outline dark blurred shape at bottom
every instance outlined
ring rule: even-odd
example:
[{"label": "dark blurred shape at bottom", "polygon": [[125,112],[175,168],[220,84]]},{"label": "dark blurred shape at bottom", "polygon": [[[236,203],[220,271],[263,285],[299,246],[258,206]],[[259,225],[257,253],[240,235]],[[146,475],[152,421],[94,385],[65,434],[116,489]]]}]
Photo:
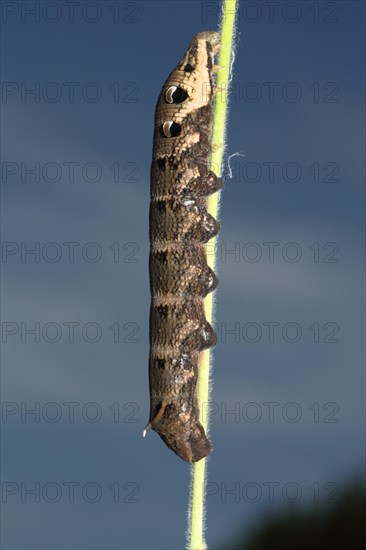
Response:
[{"label": "dark blurred shape at bottom", "polygon": [[365,495],[363,482],[353,483],[337,498],[336,504],[310,505],[300,509],[283,511],[274,518],[268,518],[257,525],[248,536],[248,532],[240,534],[220,547],[226,550],[307,550],[346,549],[357,550],[366,548]]}]

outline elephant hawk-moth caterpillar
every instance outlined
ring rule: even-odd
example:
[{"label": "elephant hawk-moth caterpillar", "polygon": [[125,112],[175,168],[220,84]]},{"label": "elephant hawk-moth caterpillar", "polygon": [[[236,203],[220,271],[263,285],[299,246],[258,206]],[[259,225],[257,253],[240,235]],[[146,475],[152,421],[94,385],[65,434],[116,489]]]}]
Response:
[{"label": "elephant hawk-moth caterpillar", "polygon": [[215,88],[214,75],[216,71],[214,61],[220,45],[220,36],[215,31],[205,31],[194,36],[184,57],[166,80],[158,99],[155,115],[154,140],[151,174],[150,233],[150,253],[149,264],[151,296],[149,378],[151,406],[149,423],[144,433],[150,428],[157,432],[170,449],[186,462],[195,462],[210,454],[212,446],[200,422],[197,395],[198,361],[200,352],[215,345],[217,336],[205,317],[203,298],[217,287],[217,278],[207,263],[205,243],[219,232],[219,223],[207,212],[207,197],[222,188],[222,181],[209,168],[211,151],[212,105]]}]

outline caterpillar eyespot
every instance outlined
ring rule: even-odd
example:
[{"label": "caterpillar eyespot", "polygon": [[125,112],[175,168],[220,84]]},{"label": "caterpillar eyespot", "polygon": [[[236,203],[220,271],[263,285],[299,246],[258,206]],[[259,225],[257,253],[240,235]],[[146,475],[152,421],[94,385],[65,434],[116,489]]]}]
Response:
[{"label": "caterpillar eyespot", "polygon": [[177,137],[180,133],[181,129],[181,125],[172,121],[167,121],[163,123],[162,128],[163,133],[165,137]]},{"label": "caterpillar eyespot", "polygon": [[166,97],[166,102],[171,104],[172,103],[181,103],[187,99],[188,98],[188,94],[186,91],[179,87],[175,86],[172,86],[167,89],[165,97]]},{"label": "caterpillar eyespot", "polygon": [[169,76],[159,96],[155,114],[153,156],[151,168],[150,239],[151,244],[149,262],[151,296],[149,376],[150,396],[150,420],[143,434],[150,428],[157,432],[170,449],[187,462],[195,462],[210,454],[212,446],[200,422],[197,394],[198,363],[200,352],[215,345],[217,336],[206,319],[203,298],[217,287],[218,279],[207,263],[205,243],[219,232],[219,224],[207,211],[207,197],[222,188],[222,181],[210,169],[212,118],[212,104],[215,87],[213,65],[220,43],[219,33],[207,30],[194,36],[182,60]]}]

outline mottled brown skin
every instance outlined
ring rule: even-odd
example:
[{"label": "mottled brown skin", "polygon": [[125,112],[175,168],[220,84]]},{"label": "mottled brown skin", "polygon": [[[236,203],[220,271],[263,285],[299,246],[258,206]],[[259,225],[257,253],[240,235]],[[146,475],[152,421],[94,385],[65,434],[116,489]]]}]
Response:
[{"label": "mottled brown skin", "polygon": [[170,449],[187,462],[195,462],[210,454],[212,447],[199,420],[199,409],[196,391],[199,353],[215,345],[217,336],[205,317],[203,298],[217,287],[217,278],[207,264],[205,243],[219,232],[219,224],[207,211],[207,197],[222,188],[222,182],[209,168],[208,164],[211,153],[212,99],[214,93],[213,74],[213,61],[219,47],[219,34],[209,31],[194,36],[182,60],[169,76],[159,96],[155,116],[154,145],[151,172],[150,240],[151,246],[149,263],[151,296],[149,377],[151,402],[149,426],[157,432]]},{"label": "mottled brown skin", "polygon": [[[182,243],[156,243],[150,255],[150,280],[151,292],[156,298],[168,295],[181,296],[194,295],[204,298],[207,294],[215,289],[218,283],[217,277],[207,264],[206,254],[204,244],[194,243]],[[177,276],[166,277],[167,273],[176,274],[177,266],[179,270]]]}]

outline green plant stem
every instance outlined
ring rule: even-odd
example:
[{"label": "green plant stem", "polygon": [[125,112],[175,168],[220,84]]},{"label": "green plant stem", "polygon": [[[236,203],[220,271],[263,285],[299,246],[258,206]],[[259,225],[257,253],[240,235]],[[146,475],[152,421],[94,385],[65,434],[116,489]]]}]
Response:
[{"label": "green plant stem", "polygon": [[[222,14],[221,37],[221,44],[219,58],[219,67],[217,83],[218,91],[216,97],[212,137],[211,168],[220,178],[222,174],[222,163],[225,146],[225,133],[228,105],[228,84],[230,76],[230,67],[232,55],[235,24],[235,15],[237,4],[237,0],[224,0]],[[193,465],[191,493],[189,536],[189,550],[205,550],[206,546],[204,538],[205,493],[206,458]],[[201,423],[207,432],[209,425],[208,413],[209,389],[211,354],[209,349],[200,354],[198,382],[198,400],[201,413]],[[219,208],[220,194],[219,192],[208,198],[208,212],[217,220]],[[208,264],[215,272],[216,262],[216,254],[211,250],[216,250],[216,239],[212,239],[206,247]],[[214,315],[214,302],[212,292],[205,299],[204,305],[207,321],[212,323]]]}]

